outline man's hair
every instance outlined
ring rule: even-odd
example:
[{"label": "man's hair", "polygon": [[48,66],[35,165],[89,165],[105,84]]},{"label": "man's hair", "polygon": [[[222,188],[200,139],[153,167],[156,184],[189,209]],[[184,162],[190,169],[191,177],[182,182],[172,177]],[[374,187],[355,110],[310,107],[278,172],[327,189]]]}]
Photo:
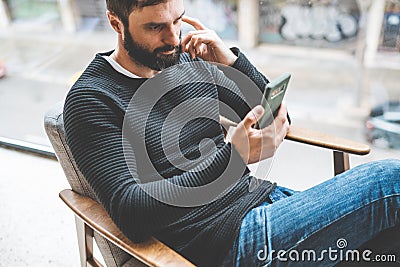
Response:
[{"label": "man's hair", "polygon": [[134,9],[139,8],[139,9],[148,6],[156,5],[165,2],[169,0],[106,0],[107,10],[115,14],[124,24],[124,25],[128,25],[128,18],[131,13]]}]

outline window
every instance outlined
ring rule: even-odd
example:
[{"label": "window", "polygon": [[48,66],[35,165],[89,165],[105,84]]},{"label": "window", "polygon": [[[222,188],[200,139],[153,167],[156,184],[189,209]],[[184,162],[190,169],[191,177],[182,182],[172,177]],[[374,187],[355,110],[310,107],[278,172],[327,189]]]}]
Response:
[{"label": "window", "polygon": [[355,46],[358,29],[358,23],[360,12],[356,0],[336,1],[304,1],[260,0],[260,30],[259,41],[263,43],[274,43],[305,46],[318,47],[346,48]]},{"label": "window", "polygon": [[387,1],[386,4],[383,23],[382,27],[380,43],[380,50],[395,51],[400,52],[400,2]]}]

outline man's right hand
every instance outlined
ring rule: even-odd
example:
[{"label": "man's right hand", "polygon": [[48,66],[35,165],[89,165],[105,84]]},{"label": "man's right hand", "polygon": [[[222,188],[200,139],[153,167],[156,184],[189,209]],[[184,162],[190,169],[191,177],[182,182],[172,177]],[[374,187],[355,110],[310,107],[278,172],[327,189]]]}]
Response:
[{"label": "man's right hand", "polygon": [[277,116],[272,124],[262,129],[256,129],[252,127],[262,116],[264,113],[263,107],[259,105],[252,109],[246,116],[237,126],[231,137],[231,142],[242,158],[245,163],[248,164],[255,163],[273,156],[276,150],[283,141],[289,129],[289,123],[287,117],[287,111],[286,106],[282,104]]},{"label": "man's right hand", "polygon": [[220,63],[225,65],[230,66],[236,61],[237,57],[228,47],[226,47],[221,38],[214,31],[207,28],[197,19],[192,18],[187,16],[183,16],[182,21],[194,27],[195,31],[189,32],[187,36],[182,39],[182,48],[183,52],[188,52],[192,58],[198,57],[206,61]]}]

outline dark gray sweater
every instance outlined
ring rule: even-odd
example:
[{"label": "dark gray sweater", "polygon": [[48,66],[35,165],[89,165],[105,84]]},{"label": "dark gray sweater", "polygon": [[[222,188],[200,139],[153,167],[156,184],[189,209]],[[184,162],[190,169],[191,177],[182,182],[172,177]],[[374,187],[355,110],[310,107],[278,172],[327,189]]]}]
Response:
[{"label": "dark gray sweater", "polygon": [[[154,94],[149,91],[157,88],[138,93],[138,89],[149,80],[130,78],[114,70],[99,53],[71,89],[67,96],[64,108],[64,117],[67,141],[79,167],[101,203],[124,234],[134,242],[140,242],[151,236],[156,237],[199,266],[217,266],[232,246],[237,237],[242,219],[249,210],[265,201],[275,185],[263,180],[255,190],[249,190],[249,184],[253,179],[241,158],[230,143],[224,143],[222,126],[218,123],[218,115],[227,108],[220,107],[222,102],[230,107],[242,119],[251,109],[244,99],[238,87],[227,77],[235,74],[224,69],[225,75],[214,66],[206,67],[206,75],[217,83],[204,83],[200,82],[188,83],[174,88],[157,101],[148,114],[143,113]],[[191,105],[191,114],[208,114],[203,118],[197,118],[183,124],[176,134],[173,129],[162,132],[168,116],[178,105],[193,100],[195,104],[198,99],[213,99],[205,105]],[[265,88],[267,79],[254,68],[242,53],[234,49],[239,58],[232,66],[243,73],[259,88]],[[209,198],[216,197],[214,201],[193,206],[176,205],[172,203],[189,203],[193,196]],[[198,191],[199,187],[210,185],[217,180],[224,180],[208,195]],[[177,77],[167,75],[161,84],[176,82]],[[184,112],[175,119],[178,125],[181,118],[185,120],[188,113]],[[182,54],[181,63],[191,61],[187,54]],[[206,138],[209,142],[200,149],[201,143]],[[178,143],[179,151],[173,149],[173,142]],[[225,86],[235,88],[227,91]],[[134,96],[136,101],[129,104]],[[194,162],[199,163],[194,166],[189,165]],[[169,202],[161,201],[165,197]]]}]

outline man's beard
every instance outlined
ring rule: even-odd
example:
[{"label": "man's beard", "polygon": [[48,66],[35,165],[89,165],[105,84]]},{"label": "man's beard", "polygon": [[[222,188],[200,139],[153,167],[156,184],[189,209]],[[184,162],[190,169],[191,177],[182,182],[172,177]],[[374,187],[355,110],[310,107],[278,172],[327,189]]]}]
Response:
[{"label": "man's beard", "polygon": [[[148,67],[153,70],[160,71],[166,68],[170,67],[179,63],[181,52],[182,54],[182,49],[181,45],[175,46],[169,45],[155,49],[153,52],[148,49],[144,46],[140,44],[133,40],[132,36],[126,26],[124,42],[124,47],[133,61],[142,65]],[[175,52],[171,54],[167,55],[161,54],[161,52],[165,52],[173,50],[174,48]],[[181,33],[179,38],[181,41]]]}]

